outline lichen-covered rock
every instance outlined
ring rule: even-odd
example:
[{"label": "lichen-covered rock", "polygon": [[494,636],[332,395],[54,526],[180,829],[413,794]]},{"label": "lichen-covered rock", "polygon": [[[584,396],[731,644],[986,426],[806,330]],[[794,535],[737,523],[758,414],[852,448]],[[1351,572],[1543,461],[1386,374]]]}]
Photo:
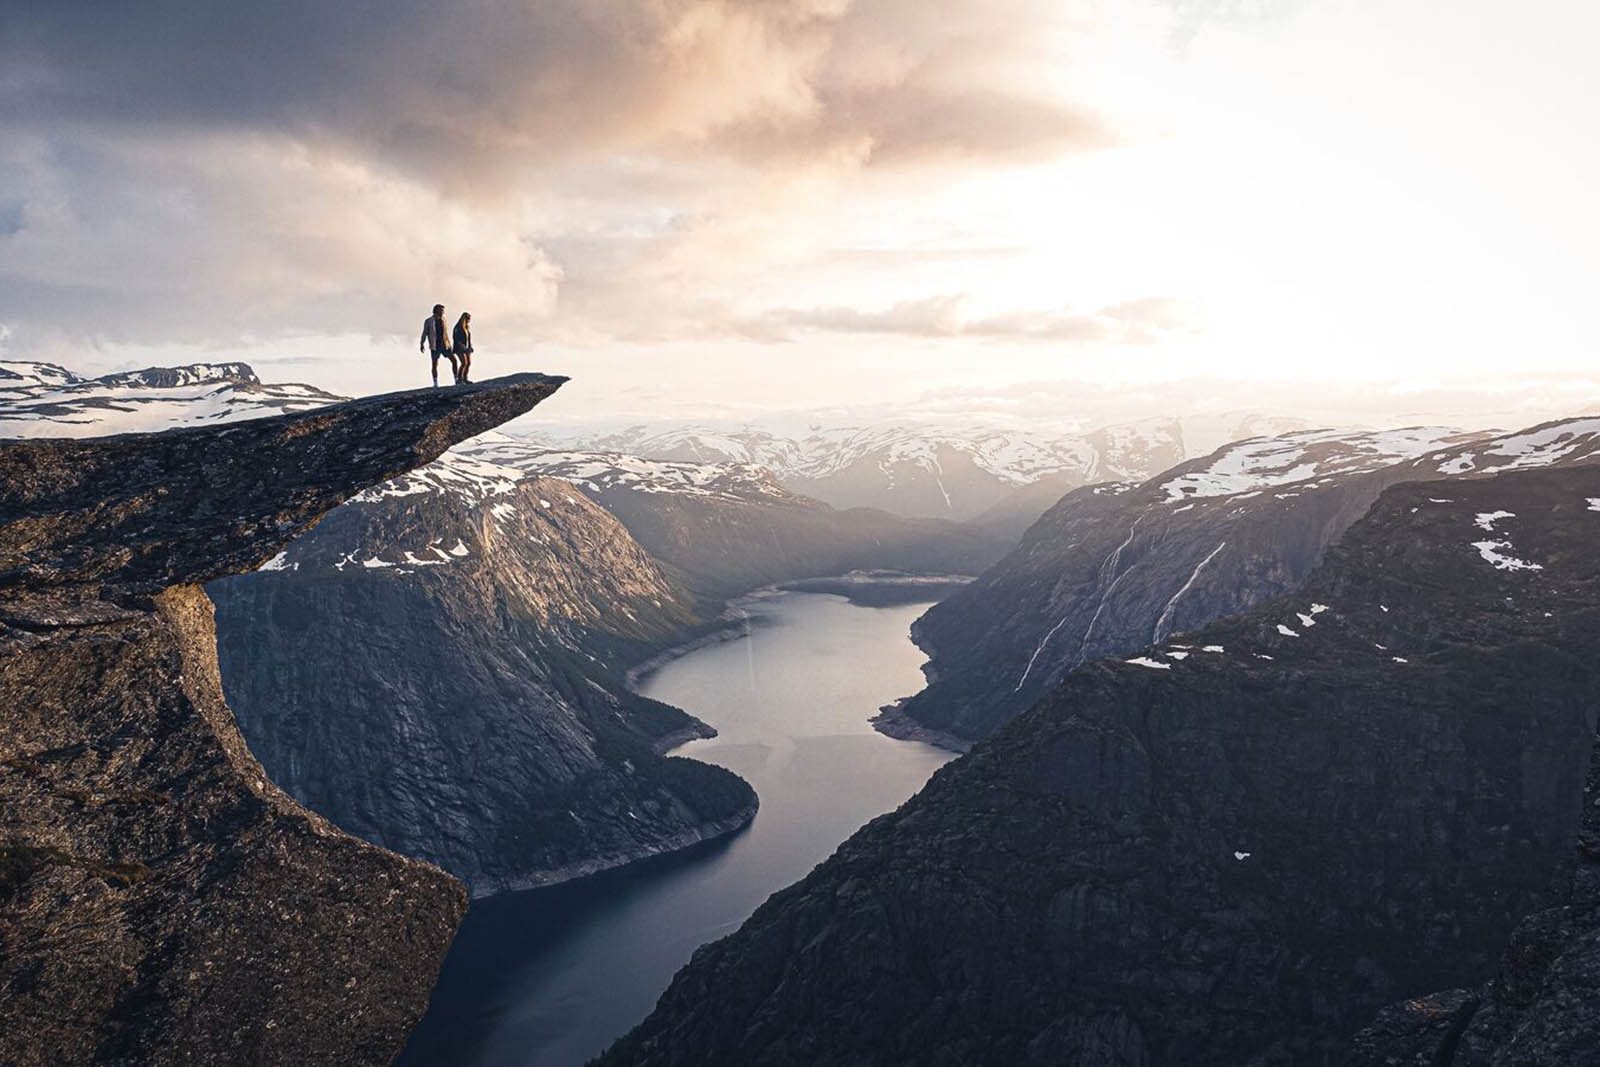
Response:
[{"label": "lichen-covered rock", "polygon": [[197,583],[261,563],[338,501],[435,456],[456,440],[526,411],[557,388],[563,379],[523,375],[460,390],[404,393],[222,428],[78,441],[46,440],[0,445],[0,1062],[20,1065],[78,1063],[387,1063],[420,1015],[467,898],[462,886],[439,869],[359,841],[297,805],[268,780],[240,736],[222,696],[210,602]]}]

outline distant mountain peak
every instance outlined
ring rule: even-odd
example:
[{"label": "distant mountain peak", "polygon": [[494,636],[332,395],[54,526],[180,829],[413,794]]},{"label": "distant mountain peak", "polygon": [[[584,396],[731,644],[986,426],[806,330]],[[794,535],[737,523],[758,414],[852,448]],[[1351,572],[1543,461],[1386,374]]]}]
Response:
[{"label": "distant mountain peak", "polygon": [[261,385],[260,380],[249,364],[241,362],[199,363],[173,367],[151,367],[140,370],[116,373],[98,377],[94,381],[110,386],[140,386],[156,388],[168,388],[213,382]]}]

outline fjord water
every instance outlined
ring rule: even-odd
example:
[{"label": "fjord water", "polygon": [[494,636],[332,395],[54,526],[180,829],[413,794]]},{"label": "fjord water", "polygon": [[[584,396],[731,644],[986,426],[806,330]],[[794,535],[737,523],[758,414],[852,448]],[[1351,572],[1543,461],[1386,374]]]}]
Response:
[{"label": "fjord water", "polygon": [[641,685],[642,693],[685,709],[717,728],[719,737],[689,743],[674,752],[728,767],[753,784],[762,807],[751,826],[733,837],[572,883],[475,901],[451,951],[429,1009],[400,1062],[408,1067],[451,1064],[484,1067],[567,1067],[583,1063],[642,1019],[697,946],[731,932],[772,892],[802,877],[860,825],[908,799],[951,754],[917,742],[895,741],[873,731],[868,721],[880,706],[921,688],[924,657],[909,640],[908,628],[927,605],[863,608],[832,595],[784,592],[742,602],[749,623],[740,639],[699,649],[669,663]]}]

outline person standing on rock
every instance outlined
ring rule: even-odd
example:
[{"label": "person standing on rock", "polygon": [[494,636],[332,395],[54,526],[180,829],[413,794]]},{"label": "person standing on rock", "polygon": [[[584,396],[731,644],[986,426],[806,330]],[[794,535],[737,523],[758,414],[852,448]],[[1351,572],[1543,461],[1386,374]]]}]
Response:
[{"label": "person standing on rock", "polygon": [[468,376],[473,350],[471,334],[471,314],[464,311],[453,328],[453,352],[459,362],[456,379],[457,384],[469,384]]},{"label": "person standing on rock", "polygon": [[431,355],[433,386],[438,387],[438,363],[441,356],[449,359],[453,373],[459,383],[460,372],[449,337],[447,324],[444,319],[444,305],[436,304],[430,317],[424,322],[419,343],[419,352],[428,351]]}]

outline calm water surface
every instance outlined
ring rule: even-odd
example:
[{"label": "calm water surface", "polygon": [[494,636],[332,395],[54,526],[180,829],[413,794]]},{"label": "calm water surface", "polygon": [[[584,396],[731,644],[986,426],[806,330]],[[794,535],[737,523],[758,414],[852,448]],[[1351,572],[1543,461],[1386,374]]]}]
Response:
[{"label": "calm water surface", "polygon": [[881,705],[921,689],[923,655],[909,642],[908,626],[928,605],[863,609],[831,594],[779,593],[745,604],[751,623],[746,637],[691,653],[667,665],[641,687],[644,694],[685,709],[718,729],[718,738],[688,743],[674,753],[722,765],[750,781],[760,797],[760,811],[750,828],[731,838],[569,884],[475,901],[443,969],[428,1015],[413,1037],[401,1064],[572,1067],[597,1054],[644,1017],[695,947],[733,931],[770,893],[802,877],[863,823],[908,799],[951,754],[920,743],[891,740],[873,731],[867,721]]}]

